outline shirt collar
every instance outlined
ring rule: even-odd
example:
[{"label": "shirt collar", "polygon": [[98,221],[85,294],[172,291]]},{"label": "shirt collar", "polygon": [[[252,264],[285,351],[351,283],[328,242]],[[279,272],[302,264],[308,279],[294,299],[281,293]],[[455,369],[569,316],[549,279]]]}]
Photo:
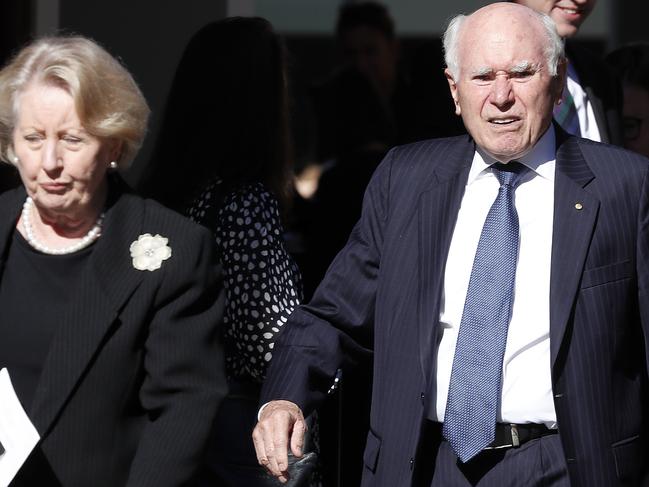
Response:
[{"label": "shirt collar", "polygon": [[[517,159],[517,161],[525,165],[532,171],[541,177],[550,181],[554,181],[554,170],[556,159],[556,140],[555,129],[551,123],[550,126],[529,153]],[[498,162],[477,146],[476,147],[472,164],[469,174],[467,185],[469,185],[479,178],[489,173],[489,167]]]}]

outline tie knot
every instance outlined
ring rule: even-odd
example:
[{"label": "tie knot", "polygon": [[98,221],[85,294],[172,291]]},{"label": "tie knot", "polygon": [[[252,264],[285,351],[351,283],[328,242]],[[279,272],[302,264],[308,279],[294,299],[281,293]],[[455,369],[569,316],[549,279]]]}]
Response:
[{"label": "tie knot", "polygon": [[507,164],[499,163],[493,164],[491,167],[501,186],[507,185],[515,189],[518,185],[523,176],[527,170],[526,166],[516,161],[511,161]]}]

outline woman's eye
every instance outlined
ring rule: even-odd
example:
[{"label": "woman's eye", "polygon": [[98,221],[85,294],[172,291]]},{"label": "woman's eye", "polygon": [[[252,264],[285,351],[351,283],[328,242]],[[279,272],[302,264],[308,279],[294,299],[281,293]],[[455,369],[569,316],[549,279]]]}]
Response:
[{"label": "woman's eye", "polygon": [[64,142],[65,141],[72,144],[76,144],[82,142],[82,139],[78,137],[72,136],[67,136],[63,137]]},{"label": "woman's eye", "polygon": [[30,135],[25,135],[24,138],[27,141],[32,143],[37,142],[38,142],[41,140],[41,136],[37,134],[28,134]]}]

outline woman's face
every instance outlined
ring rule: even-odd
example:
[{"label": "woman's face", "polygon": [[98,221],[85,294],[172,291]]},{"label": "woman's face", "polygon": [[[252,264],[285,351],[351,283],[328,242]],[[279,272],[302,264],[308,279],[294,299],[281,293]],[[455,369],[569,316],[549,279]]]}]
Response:
[{"label": "woman's face", "polygon": [[83,218],[86,214],[92,215],[102,208],[106,192],[106,172],[114,152],[97,138],[86,132],[78,116],[72,96],[63,88],[40,83],[32,83],[18,95],[16,121],[13,137],[13,146],[17,159],[16,164],[28,195],[32,197],[39,211],[54,216],[66,216],[70,218]]}]

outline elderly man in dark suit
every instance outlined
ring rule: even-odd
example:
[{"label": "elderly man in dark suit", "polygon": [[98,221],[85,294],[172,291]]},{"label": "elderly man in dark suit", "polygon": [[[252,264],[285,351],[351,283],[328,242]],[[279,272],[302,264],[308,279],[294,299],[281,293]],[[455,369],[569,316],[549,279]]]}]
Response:
[{"label": "elderly man in dark suit", "polygon": [[260,463],[285,481],[288,448],[299,457],[304,429],[303,412],[311,412],[325,396],[338,368],[348,368],[372,351],[374,371],[370,430],[365,448],[363,486],[384,487],[407,486],[569,486],[610,487],[640,484],[647,466],[647,354],[649,335],[649,267],[649,160],[625,150],[565,134],[552,120],[554,105],[560,102],[565,73],[563,46],[550,17],[513,3],[496,3],[452,20],[445,35],[446,73],[456,108],[470,136],[426,141],[392,149],[374,176],[365,195],[363,213],[348,242],[333,263],[310,304],[296,310],[278,343],[264,391],[260,420],[253,435]]},{"label": "elderly man in dark suit", "polygon": [[563,95],[563,104],[555,108],[555,120],[569,133],[598,141],[619,145],[623,144],[621,113],[622,109],[622,93],[619,83],[602,60],[588,50],[569,41],[577,34],[579,29],[595,7],[596,0],[512,0],[516,3],[523,5],[550,16],[554,21],[560,36],[568,41],[566,45],[567,65],[567,81]]}]

